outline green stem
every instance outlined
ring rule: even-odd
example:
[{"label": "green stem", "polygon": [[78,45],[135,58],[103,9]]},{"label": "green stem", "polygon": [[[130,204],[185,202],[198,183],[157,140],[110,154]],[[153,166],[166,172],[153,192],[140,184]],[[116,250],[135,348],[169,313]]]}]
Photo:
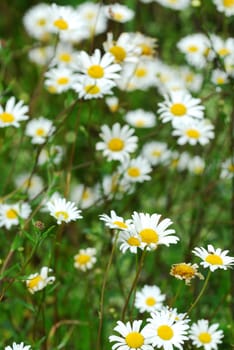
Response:
[{"label": "green stem", "polygon": [[189,314],[197,304],[204,293],[205,290],[208,284],[209,279],[211,275],[211,270],[209,270],[209,271],[206,278],[204,282],[204,284],[200,292],[195,300],[190,307],[187,312],[187,314]]}]

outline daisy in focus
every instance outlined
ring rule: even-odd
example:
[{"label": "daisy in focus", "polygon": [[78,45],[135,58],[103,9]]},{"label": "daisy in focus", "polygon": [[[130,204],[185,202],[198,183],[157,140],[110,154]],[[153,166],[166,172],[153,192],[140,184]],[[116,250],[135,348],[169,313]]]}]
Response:
[{"label": "daisy in focus", "polygon": [[149,162],[145,157],[140,156],[138,157],[130,160],[129,162],[121,164],[121,165],[118,169],[119,173],[124,175],[123,176],[123,181],[134,183],[141,183],[145,181],[149,181],[152,177],[148,174],[152,171],[152,169]]},{"label": "daisy in focus", "polygon": [[20,221],[20,219],[27,219],[29,216],[31,212],[31,208],[28,203],[23,203],[17,202],[19,203],[7,204],[0,204],[0,227],[6,227],[4,228],[9,229],[13,226],[19,225]]},{"label": "daisy in focus", "polygon": [[138,138],[134,134],[134,129],[129,128],[129,126],[125,124],[122,128],[119,123],[115,123],[111,129],[106,125],[101,126],[101,133],[100,135],[103,141],[96,143],[96,150],[103,151],[103,155],[107,158],[108,161],[114,160],[118,160],[122,163],[129,159],[129,154],[134,152],[136,150]]},{"label": "daisy in focus", "polygon": [[156,118],[154,113],[146,111],[142,109],[138,109],[136,110],[127,112],[127,113],[124,118],[126,122],[130,124],[132,126],[138,128],[150,128],[155,126],[156,124]]},{"label": "daisy in focus", "polygon": [[184,119],[187,117],[202,119],[204,115],[204,111],[205,107],[201,105],[201,99],[193,98],[188,92],[182,91],[172,92],[168,95],[165,96],[165,101],[158,104],[159,107],[158,112],[163,123],[170,121],[174,121]]},{"label": "daisy in focus", "polygon": [[148,318],[146,327],[147,333],[148,338],[153,347],[161,348],[165,350],[172,350],[174,347],[182,350],[184,341],[188,339],[187,332],[189,328],[187,320],[176,320],[178,319],[175,313],[165,308],[162,309],[162,310],[151,313],[151,318]]},{"label": "daisy in focus", "polygon": [[6,350],[31,350],[31,346],[29,345],[24,345],[24,344],[22,341],[20,344],[16,344],[14,341],[13,344],[11,346],[7,346],[3,349]]},{"label": "daisy in focus", "polygon": [[136,292],[135,302],[135,306],[139,311],[140,313],[147,312],[153,312],[157,310],[160,310],[166,297],[163,293],[162,295],[160,288],[156,286],[153,286],[145,285],[141,290]]},{"label": "daisy in focus", "polygon": [[57,224],[59,225],[63,222],[67,223],[73,221],[75,221],[82,218],[81,214],[80,216],[81,211],[76,207],[75,203],[68,201],[67,202],[65,198],[59,198],[54,200],[47,203],[47,206],[51,216],[52,216],[57,220]]},{"label": "daisy in focus", "polygon": [[114,343],[114,345],[112,345],[112,349],[115,350],[119,350],[123,349],[128,350],[134,349],[141,350],[153,350],[153,348],[149,343],[148,339],[148,335],[146,331],[146,326],[141,329],[142,321],[143,320],[136,320],[132,322],[132,324],[128,321],[125,325],[122,321],[117,321],[117,326],[113,329],[120,335],[112,335],[109,337],[109,341]]},{"label": "daisy in focus", "polygon": [[26,281],[26,285],[30,293],[32,294],[43,289],[49,284],[50,284],[54,283],[55,279],[55,277],[53,276],[48,276],[49,273],[53,271],[52,269],[45,266],[41,268],[40,273],[37,273],[29,275]]},{"label": "daisy in focus", "polygon": [[112,89],[115,85],[114,81],[109,80],[105,82],[106,81],[92,79],[84,76],[80,77],[79,76],[79,81],[72,85],[73,90],[77,92],[80,99],[84,98],[85,100],[92,99],[101,98],[105,95],[111,95],[112,93]]},{"label": "daisy in focus", "polygon": [[198,266],[197,264],[185,263],[179,263],[177,264],[173,264],[171,269],[170,271],[170,275],[171,275],[178,279],[183,280],[184,280],[186,285],[190,285],[193,278],[197,277],[200,279],[204,279],[204,278],[202,274],[198,272]]},{"label": "daisy in focus", "polygon": [[48,138],[52,135],[55,130],[55,128],[50,120],[43,117],[39,117],[38,119],[34,119],[28,122],[26,127],[25,134],[30,137],[32,138],[32,143],[35,144],[43,144],[46,140]]},{"label": "daisy in focus", "polygon": [[117,215],[115,211],[111,209],[110,216],[103,214],[99,215],[100,219],[100,220],[104,221],[105,225],[106,226],[112,229],[127,230],[131,222],[131,220],[124,220],[124,218]]},{"label": "daisy in focus", "polygon": [[107,17],[107,18],[117,22],[124,23],[130,21],[135,16],[134,11],[126,6],[122,5],[118,3],[114,3],[116,4],[109,5],[104,7],[105,14]]},{"label": "daisy in focus", "polygon": [[232,268],[232,266],[234,263],[234,257],[227,256],[229,250],[225,250],[223,251],[219,248],[215,249],[212,245],[208,245],[207,249],[206,249],[202,247],[201,248],[197,247],[192,251],[194,254],[203,260],[200,264],[205,268],[209,268],[212,272],[216,270],[216,269],[220,269],[227,270],[228,268]]},{"label": "daisy in focus", "polygon": [[94,248],[87,248],[85,249],[80,249],[78,253],[74,256],[74,267],[82,271],[86,271],[91,269],[96,262],[96,249]]},{"label": "daisy in focus", "polygon": [[205,350],[217,350],[218,348],[218,344],[222,344],[222,339],[224,335],[222,330],[218,330],[219,324],[212,324],[210,325],[208,320],[202,319],[191,325],[190,333],[189,335],[192,342],[195,347],[200,348],[202,347]]},{"label": "daisy in focus", "polygon": [[138,234],[130,230],[122,230],[122,231],[118,233],[118,237],[117,241],[119,244],[119,248],[122,253],[124,253],[129,250],[131,253],[136,254],[138,251],[138,249],[142,249],[141,244],[141,240]]},{"label": "daisy in focus", "polygon": [[205,145],[209,143],[212,138],[213,140],[214,136],[214,127],[209,121],[205,119],[199,120],[195,120],[191,118],[188,119],[179,121],[177,121],[173,122],[173,126],[174,130],[173,129],[172,135],[178,137],[177,143],[180,145],[184,145],[184,144],[188,143],[193,146],[197,144]]},{"label": "daisy in focus", "polygon": [[22,100],[21,100],[17,102],[16,101],[15,97],[10,97],[10,98],[6,103],[5,107],[4,108],[1,104],[0,107],[0,128],[3,128],[9,126],[13,126],[17,128],[20,126],[19,122],[27,120],[29,117],[27,114],[29,110],[28,106],[24,105]]},{"label": "daisy in focus", "polygon": [[216,6],[218,11],[223,13],[227,16],[229,17],[233,15],[234,15],[234,0],[213,0],[213,2]]}]

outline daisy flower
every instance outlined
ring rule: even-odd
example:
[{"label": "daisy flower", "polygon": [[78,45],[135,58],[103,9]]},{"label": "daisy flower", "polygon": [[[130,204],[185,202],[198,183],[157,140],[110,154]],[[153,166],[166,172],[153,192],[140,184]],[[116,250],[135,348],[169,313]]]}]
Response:
[{"label": "daisy flower", "polygon": [[184,91],[179,91],[177,92],[172,92],[168,95],[165,96],[165,101],[158,104],[159,107],[158,112],[163,123],[170,121],[185,119],[187,117],[202,119],[204,115],[204,111],[205,107],[201,105],[201,99],[193,98],[188,92]]},{"label": "daisy flower", "polygon": [[222,162],[221,167],[221,172],[220,177],[223,179],[230,179],[234,177],[234,156],[233,158],[229,158]]},{"label": "daisy flower", "polygon": [[57,224],[61,224],[63,222],[67,223],[71,221],[75,221],[82,218],[81,214],[80,216],[81,210],[78,210],[75,204],[75,203],[68,201],[67,202],[65,198],[58,198],[53,201],[49,201],[47,204],[51,217],[52,216],[57,220]]},{"label": "daisy flower", "polygon": [[110,96],[112,97],[107,97],[105,100],[105,102],[109,109],[112,113],[116,112],[119,108],[119,99],[115,96]]},{"label": "daisy flower", "polygon": [[35,174],[32,175],[28,173],[22,173],[15,178],[15,183],[17,187],[25,193],[27,193],[30,199],[34,199],[33,198],[38,196],[43,190],[44,186],[43,181],[41,177]]},{"label": "daisy flower", "polygon": [[177,47],[181,52],[185,54],[186,59],[188,63],[198,68],[202,68],[206,66],[207,60],[207,58],[210,59],[213,57],[213,53],[210,49],[210,43],[207,37],[203,34],[199,33],[194,34],[181,38],[177,44]]},{"label": "daisy flower", "polygon": [[129,230],[133,230],[136,234],[140,236],[142,249],[143,248],[147,247],[147,250],[156,249],[158,245],[164,245],[168,246],[171,244],[176,244],[180,238],[174,235],[175,231],[174,229],[167,229],[173,222],[168,218],[161,220],[161,215],[157,214],[151,214],[153,215],[147,214],[134,212],[132,216],[133,222]]},{"label": "daisy flower", "polygon": [[121,68],[119,64],[114,63],[114,57],[109,53],[105,53],[102,57],[100,49],[96,49],[93,55],[89,56],[85,51],[81,51],[78,56],[76,64],[77,65],[77,69],[87,77],[91,79],[99,81],[101,80],[106,83],[110,81],[115,85],[114,81],[120,77],[119,72]]},{"label": "daisy flower", "polygon": [[216,69],[212,71],[211,78],[211,82],[216,85],[222,85],[228,83],[228,75],[225,71],[218,69]]},{"label": "daisy flower", "polygon": [[190,159],[187,165],[188,165],[188,169],[190,173],[197,175],[202,175],[204,173],[205,165],[205,161],[199,156],[195,156],[191,158]]},{"label": "daisy flower", "polygon": [[29,60],[34,63],[42,66],[48,64],[52,58],[54,53],[53,52],[54,50],[52,46],[42,46],[40,47],[36,47],[30,50],[28,54]]},{"label": "daisy flower", "polygon": [[186,8],[190,5],[191,1],[192,0],[172,0],[154,0],[163,6],[169,8],[176,10],[182,10]]},{"label": "daisy flower", "polygon": [[21,100],[16,103],[16,101],[15,97],[11,97],[6,103],[5,107],[4,108],[1,104],[0,107],[0,128],[6,127],[9,126],[19,127],[20,126],[19,122],[23,121],[28,119],[29,117],[27,114],[29,110],[28,106],[24,105],[22,100]]},{"label": "daisy flower", "polygon": [[80,249],[78,253],[74,256],[74,267],[82,271],[86,271],[92,268],[95,263],[96,263],[96,249],[94,248],[88,248],[84,249]]},{"label": "daisy flower", "polygon": [[188,66],[183,66],[185,67],[180,67],[179,72],[180,77],[183,79],[185,86],[189,91],[194,92],[199,92],[202,86],[203,81],[203,77],[202,74],[199,74],[192,71]]},{"label": "daisy flower", "polygon": [[221,12],[223,12],[227,17],[234,15],[234,0],[213,0],[213,2],[216,6],[218,11]]},{"label": "daisy flower", "polygon": [[111,95],[112,93],[112,89],[115,85],[114,81],[109,80],[105,81],[92,79],[85,76],[81,77],[79,77],[79,81],[75,83],[72,87],[74,91],[78,93],[80,99],[85,98],[83,99],[88,99],[101,98],[105,95]]},{"label": "daisy flower", "polygon": [[107,17],[107,18],[117,22],[124,23],[129,21],[132,20],[135,14],[134,11],[126,6],[122,5],[118,3],[114,3],[116,4],[109,5],[104,7],[105,13],[105,14]]},{"label": "daisy flower", "polygon": [[182,350],[184,341],[188,339],[187,332],[189,328],[187,320],[177,320],[177,315],[164,307],[162,310],[151,313],[151,318],[147,319],[148,324],[146,325],[147,335],[149,340],[153,347],[161,348],[165,350],[173,350],[174,347]]},{"label": "daisy flower", "polygon": [[104,9],[102,5],[99,3],[95,3],[88,1],[84,3],[77,6],[77,12],[82,19],[85,23],[86,27],[88,28],[89,36],[100,34],[105,32],[107,28],[107,19],[104,13]]},{"label": "daisy flower", "polygon": [[114,160],[118,160],[122,163],[129,159],[129,154],[134,152],[136,150],[138,138],[134,134],[134,129],[129,128],[129,126],[125,124],[122,128],[119,123],[115,123],[111,129],[106,124],[101,127],[101,131],[100,137],[104,140],[96,144],[96,149],[103,152],[104,157],[107,157],[108,161]]},{"label": "daisy flower", "polygon": [[227,256],[228,250],[223,251],[219,248],[215,249],[212,245],[208,245],[208,248],[206,249],[202,247],[200,248],[196,247],[192,252],[197,256],[203,260],[200,264],[205,268],[209,268],[212,272],[216,270],[217,269],[221,269],[226,270],[229,268],[231,268],[234,263],[234,257]]},{"label": "daisy flower", "polygon": [[120,321],[117,321],[117,326],[113,329],[120,335],[112,335],[109,337],[109,341],[114,343],[114,345],[112,345],[112,349],[115,350],[119,350],[123,349],[128,350],[134,349],[139,350],[153,350],[153,346],[149,345],[148,338],[146,331],[146,326],[141,329],[142,321],[143,320],[136,320],[132,322],[132,325],[129,321],[126,324]]},{"label": "daisy flower", "polygon": [[131,40],[134,44],[140,51],[139,55],[144,58],[151,58],[155,55],[157,43],[157,39],[152,37],[150,37],[138,32],[134,33],[132,33],[130,34],[130,38]]},{"label": "daisy flower", "polygon": [[188,285],[190,285],[192,279],[196,277],[199,277],[200,279],[204,279],[203,275],[202,274],[198,272],[198,266],[197,264],[185,263],[179,263],[177,264],[173,264],[171,269],[170,271],[170,275],[174,276],[176,278],[181,280],[185,280],[185,284]]},{"label": "daisy flower", "polygon": [[100,188],[100,199],[104,197],[103,196],[109,200],[114,198],[120,200],[118,199],[122,199],[122,197],[128,193],[131,193],[132,188],[130,183],[123,182],[122,179],[121,175],[117,172],[116,172],[111,175],[105,175],[102,180],[102,182]]},{"label": "daisy flower", "polygon": [[58,43],[57,47],[56,45],[56,50],[53,56],[53,58],[50,64],[50,66],[54,66],[57,65],[61,67],[63,66],[68,68],[75,64],[76,59],[75,58],[77,54],[77,51],[73,49],[73,46],[69,43],[61,42],[63,43]]},{"label": "daisy flower", "polygon": [[141,290],[136,292],[135,302],[135,306],[139,311],[140,313],[147,312],[153,312],[157,310],[161,309],[164,300],[165,300],[166,296],[163,294],[161,294],[161,291],[159,287],[155,286],[145,285]]},{"label": "daisy flower", "polygon": [[53,276],[48,276],[49,273],[53,271],[52,269],[45,266],[41,268],[40,273],[37,273],[29,275],[26,281],[26,285],[30,293],[32,294],[43,289],[49,284],[50,284],[54,283],[55,279],[55,277]]},{"label": "daisy flower", "polygon": [[210,140],[214,138],[214,130],[213,132],[214,127],[209,121],[204,119],[202,120],[195,120],[191,118],[188,119],[179,121],[177,121],[173,122],[173,127],[174,129],[172,133],[173,136],[177,136],[179,137],[177,141],[178,144],[181,145],[188,143],[193,146],[199,143],[199,144],[204,145],[210,142]]},{"label": "daisy flower", "polygon": [[80,208],[82,209],[86,209],[92,206],[98,200],[98,196],[97,189],[96,187],[92,188],[93,187],[86,186],[83,184],[77,184],[79,185],[72,186],[71,193],[70,197],[73,202],[77,203]]},{"label": "daisy flower", "polygon": [[46,140],[46,139],[52,135],[55,130],[55,127],[54,127],[52,122],[49,120],[43,117],[39,117],[38,119],[34,119],[28,122],[26,127],[25,134],[30,137],[32,138],[32,143],[35,144],[43,144]]},{"label": "daisy flower", "polygon": [[156,124],[156,118],[154,113],[146,111],[142,109],[138,109],[136,110],[127,112],[127,113],[124,118],[126,122],[130,124],[132,126],[138,128],[150,128],[155,126]]},{"label": "daisy flower", "polygon": [[204,350],[217,350],[218,348],[218,344],[222,343],[221,339],[222,339],[224,335],[222,330],[218,330],[219,324],[212,324],[210,325],[208,320],[202,319],[191,325],[190,334],[189,334],[193,344],[195,346],[198,348],[203,347]]},{"label": "daisy flower", "polygon": [[170,155],[170,152],[166,143],[154,141],[150,141],[150,142],[145,143],[142,149],[142,153],[145,158],[148,159],[148,160],[152,166],[153,166],[164,163],[167,161]]},{"label": "daisy flower", "polygon": [[118,169],[119,173],[123,174],[123,179],[127,182],[137,183],[137,182],[141,183],[145,181],[151,180],[151,176],[149,174],[152,170],[149,161],[141,156],[138,157],[134,159],[132,159],[127,163],[123,163]]},{"label": "daisy flower", "polygon": [[119,233],[117,242],[120,244],[120,248],[119,246],[121,252],[124,253],[125,253],[128,249],[131,253],[136,254],[138,250],[138,248],[142,249],[141,244],[141,240],[138,234],[132,231],[128,230],[123,230]]},{"label": "daisy flower", "polygon": [[131,220],[124,220],[124,218],[120,216],[118,216],[114,210],[111,210],[110,215],[110,216],[103,214],[99,215],[100,219],[100,220],[104,221],[105,225],[110,228],[113,229],[125,230],[128,229],[129,225],[131,222]]},{"label": "daisy flower", "polygon": [[50,70],[45,73],[45,86],[47,87],[48,91],[54,93],[58,93],[58,94],[66,91],[73,87],[73,86],[77,81],[77,77],[71,69],[62,66],[58,66],[60,67],[50,69]]},{"label": "daisy flower", "polygon": [[229,56],[233,56],[234,54],[234,38],[228,38],[225,40],[218,36],[213,34],[212,36],[211,34],[211,44],[212,48],[220,58],[224,59]]},{"label": "daisy flower", "polygon": [[54,3],[50,6],[50,15],[51,23],[50,21],[51,26],[50,30],[54,33],[58,33],[61,35],[61,39],[62,39],[65,32],[69,32],[74,31],[80,28],[80,25],[81,19],[73,8],[69,6],[60,6]]},{"label": "daisy flower", "polygon": [[29,345],[24,345],[24,344],[22,341],[20,344],[16,344],[14,341],[13,344],[11,346],[7,346],[3,349],[6,350],[31,350],[31,346]]},{"label": "daisy flower", "polygon": [[31,209],[28,203],[22,203],[18,202],[20,203],[4,204],[0,204],[0,227],[4,227],[9,230],[12,226],[19,225],[20,221],[20,219],[27,219],[31,213]]},{"label": "daisy flower", "polygon": [[56,145],[51,145],[49,148],[49,149],[42,148],[38,158],[38,164],[41,165],[46,164],[44,163],[50,162],[53,164],[59,164],[62,160],[64,154],[64,150],[62,146]]},{"label": "daisy flower", "polygon": [[40,4],[35,5],[28,10],[27,11],[23,17],[23,23],[26,30],[28,34],[32,37],[40,40],[44,40],[49,39],[50,33],[50,24],[51,20],[50,13],[50,7],[48,4],[42,3],[38,3]]}]

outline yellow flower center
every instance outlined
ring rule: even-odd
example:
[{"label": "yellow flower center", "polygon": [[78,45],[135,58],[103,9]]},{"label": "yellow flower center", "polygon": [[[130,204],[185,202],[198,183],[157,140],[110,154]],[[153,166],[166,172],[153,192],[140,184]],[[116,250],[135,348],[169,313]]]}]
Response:
[{"label": "yellow flower center", "polygon": [[59,60],[63,62],[69,63],[71,60],[71,55],[68,53],[64,53],[66,52],[62,53],[59,55]]},{"label": "yellow flower center", "polygon": [[218,50],[218,54],[221,56],[225,56],[230,54],[230,50],[224,47],[225,48],[220,48],[222,49]]},{"label": "yellow flower center", "polygon": [[100,88],[96,85],[87,85],[86,87],[85,85],[85,90],[87,94],[95,95],[99,93],[100,92]]},{"label": "yellow flower center", "polygon": [[36,135],[39,136],[44,136],[45,134],[45,130],[42,128],[38,128],[36,131]]},{"label": "yellow flower center", "polygon": [[116,45],[117,46],[112,46],[109,50],[110,53],[114,56],[116,61],[119,62],[123,62],[126,57],[126,53],[125,49],[120,46]]},{"label": "yellow flower center", "polygon": [[40,20],[39,18],[37,22],[38,26],[45,26],[46,22],[46,19],[44,18],[40,18]]},{"label": "yellow flower center", "polygon": [[53,94],[57,92],[57,90],[55,86],[49,85],[51,86],[47,86],[48,93],[49,92]]},{"label": "yellow flower center", "polygon": [[108,143],[108,147],[111,151],[116,152],[123,150],[124,146],[124,141],[118,138],[112,138]]},{"label": "yellow flower center", "polygon": [[226,7],[233,7],[234,5],[234,0],[223,0],[223,5]]},{"label": "yellow flower center", "polygon": [[85,189],[82,194],[82,199],[85,200],[89,199],[90,195],[90,194],[89,190]]},{"label": "yellow flower center", "polygon": [[173,159],[171,162],[171,164],[172,168],[176,168],[178,166],[179,160],[180,159]]},{"label": "yellow flower center", "polygon": [[60,85],[65,85],[69,82],[69,78],[67,77],[61,77],[57,79],[57,83]]},{"label": "yellow flower center", "polygon": [[218,77],[216,81],[217,83],[217,84],[221,85],[225,83],[225,79],[222,77]]},{"label": "yellow flower center", "polygon": [[138,332],[130,332],[125,338],[125,340],[127,344],[130,348],[140,348],[144,343],[144,339],[143,335]]},{"label": "yellow flower center", "polygon": [[68,28],[68,23],[62,18],[58,18],[60,19],[55,20],[53,24],[54,24],[54,26],[61,30],[67,30]]},{"label": "yellow flower center", "polygon": [[192,83],[194,79],[194,75],[192,73],[188,73],[185,78],[186,82],[188,83]]},{"label": "yellow flower center", "polygon": [[140,242],[138,238],[134,237],[130,237],[127,241],[128,244],[132,246],[140,246]]},{"label": "yellow flower center", "polygon": [[186,135],[190,138],[197,139],[200,137],[200,132],[198,130],[194,129],[189,129],[186,131]]},{"label": "yellow flower center", "polygon": [[18,216],[18,214],[15,209],[8,209],[6,212],[6,217],[9,219],[16,219]]},{"label": "yellow flower center", "polygon": [[196,272],[194,268],[189,265],[185,263],[181,263],[181,264],[174,265],[172,270],[172,274],[174,275],[178,275],[185,279],[190,279],[194,276],[195,272]]},{"label": "yellow flower center", "polygon": [[56,212],[55,213],[55,217],[59,219],[62,219],[67,220],[69,217],[68,213],[64,211],[58,211]]},{"label": "yellow flower center", "polygon": [[141,173],[139,169],[140,168],[135,167],[131,167],[129,168],[128,168],[127,172],[130,177],[139,177]]},{"label": "yellow flower center", "polygon": [[223,261],[221,257],[215,254],[209,254],[205,259],[205,261],[212,265],[223,265]]},{"label": "yellow flower center", "polygon": [[84,265],[88,263],[91,259],[91,257],[89,255],[85,254],[81,254],[76,257],[76,262],[81,265]]},{"label": "yellow flower center", "polygon": [[91,12],[87,12],[84,17],[88,20],[92,20],[95,16],[95,13],[90,11]]},{"label": "yellow flower center", "polygon": [[170,112],[174,115],[180,117],[180,116],[184,116],[186,114],[187,110],[187,108],[182,104],[180,103],[177,103],[173,104],[170,108]]},{"label": "yellow flower center", "polygon": [[142,55],[149,56],[151,56],[153,54],[153,50],[152,47],[148,46],[150,45],[143,44],[138,45],[140,46]]},{"label": "yellow flower center", "polygon": [[146,76],[147,72],[147,69],[143,68],[137,68],[135,72],[135,76],[138,78],[142,78],[142,77]]},{"label": "yellow flower center", "polygon": [[33,289],[33,288],[37,287],[40,282],[43,281],[43,278],[39,275],[33,278],[28,281],[27,280],[27,285],[29,289]]},{"label": "yellow flower center", "polygon": [[113,19],[117,21],[121,21],[124,17],[123,14],[119,13],[114,13],[113,15]]},{"label": "yellow flower center", "polygon": [[124,229],[128,228],[128,225],[126,223],[119,221],[114,221],[113,224],[119,227]]},{"label": "yellow flower center", "polygon": [[145,301],[146,305],[149,306],[153,306],[157,303],[156,302],[155,298],[151,297],[148,297]]},{"label": "yellow flower center", "polygon": [[104,75],[104,69],[99,65],[93,65],[89,67],[87,72],[89,76],[95,79],[98,79],[103,77]]},{"label": "yellow flower center", "polygon": [[15,119],[14,115],[13,115],[10,113],[4,112],[0,114],[0,120],[4,123],[11,123],[15,121]]},{"label": "yellow flower center", "polygon": [[150,228],[146,228],[139,232],[139,236],[140,235],[143,242],[149,244],[153,243],[157,243],[159,239],[159,237],[156,231]]},{"label": "yellow flower center", "polygon": [[174,333],[171,327],[166,325],[161,325],[163,326],[158,327],[157,332],[158,336],[162,339],[165,340],[169,340],[173,337]]},{"label": "yellow flower center", "polygon": [[189,46],[187,50],[191,53],[197,52],[198,51],[198,47],[194,45],[190,45],[192,46]]},{"label": "yellow flower center", "polygon": [[212,339],[210,334],[206,332],[202,332],[204,333],[200,333],[198,337],[201,342],[202,343],[206,344],[211,342],[211,338]]},{"label": "yellow flower center", "polygon": [[137,127],[141,127],[145,125],[145,121],[142,119],[138,119],[135,123],[135,124]]},{"label": "yellow flower center", "polygon": [[234,172],[234,164],[230,164],[228,167],[228,169],[230,172]]},{"label": "yellow flower center", "polygon": [[152,153],[152,155],[156,157],[160,157],[162,153],[162,152],[158,150],[154,150]]}]

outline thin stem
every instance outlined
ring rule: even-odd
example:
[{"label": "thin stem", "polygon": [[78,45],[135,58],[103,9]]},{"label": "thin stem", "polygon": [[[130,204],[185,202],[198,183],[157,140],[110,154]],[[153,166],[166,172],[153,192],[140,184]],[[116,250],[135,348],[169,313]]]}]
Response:
[{"label": "thin stem", "polygon": [[204,293],[205,290],[208,284],[209,279],[211,275],[211,270],[209,270],[209,271],[206,278],[204,282],[204,284],[200,292],[197,297],[188,310],[187,313],[188,314],[192,311],[197,304]]},{"label": "thin stem", "polygon": [[130,290],[125,302],[122,313],[122,318],[121,316],[122,321],[124,321],[126,312],[128,307],[129,302],[132,294],[136,286],[142,269],[146,253],[146,250],[144,250],[141,256],[141,257],[136,274],[134,279]]}]

